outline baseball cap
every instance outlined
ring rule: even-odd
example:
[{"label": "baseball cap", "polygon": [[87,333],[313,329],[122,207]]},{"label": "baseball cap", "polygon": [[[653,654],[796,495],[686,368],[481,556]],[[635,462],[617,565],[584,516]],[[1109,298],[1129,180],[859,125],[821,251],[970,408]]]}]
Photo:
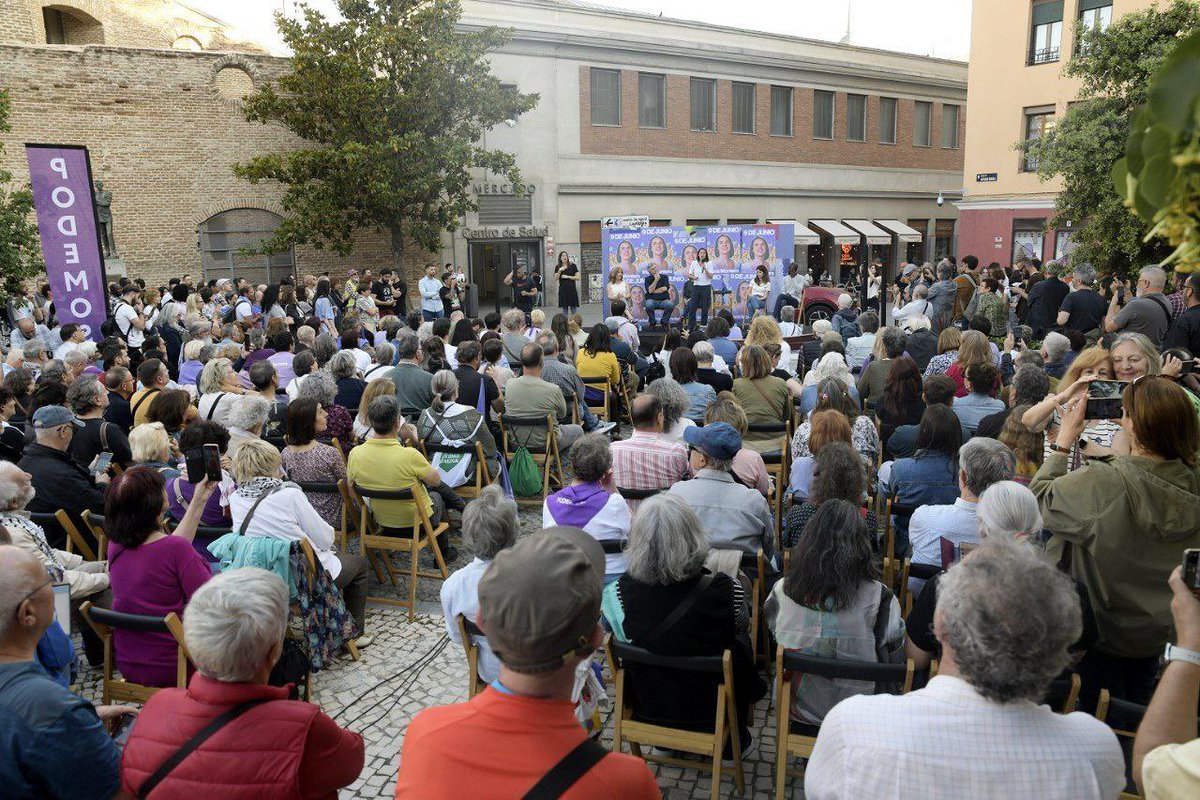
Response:
[{"label": "baseball cap", "polygon": [[495,556],[479,583],[478,592],[482,625],[492,650],[508,668],[525,674],[555,670],[579,650],[591,650],[590,638],[599,620],[605,561],[603,549],[597,541],[581,529],[567,526],[555,526],[524,538]]},{"label": "baseball cap", "polygon": [[742,437],[731,424],[723,422],[717,422],[703,427],[695,426],[686,428],[683,432],[683,438],[689,444],[699,449],[712,458],[723,460],[731,460],[742,448]]},{"label": "baseball cap", "polygon": [[84,427],[84,423],[77,418],[71,411],[60,405],[48,405],[40,408],[33,414],[34,429],[48,429],[71,423],[78,427]]},{"label": "baseball cap", "polygon": [[611,332],[615,332],[619,330],[620,326],[620,319],[614,316],[605,319],[605,323]]},{"label": "baseball cap", "polygon": [[903,276],[907,276],[911,274],[917,270],[916,264],[909,263],[904,266],[902,273]]}]

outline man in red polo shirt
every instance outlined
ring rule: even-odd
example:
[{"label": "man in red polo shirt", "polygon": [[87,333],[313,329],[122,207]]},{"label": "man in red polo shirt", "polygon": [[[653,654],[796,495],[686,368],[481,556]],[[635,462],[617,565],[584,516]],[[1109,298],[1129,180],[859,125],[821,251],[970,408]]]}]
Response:
[{"label": "man in red polo shirt", "polygon": [[571,696],[576,668],[604,639],[598,623],[605,558],[599,543],[580,529],[560,525],[524,539],[496,556],[479,583],[479,624],[502,665],[499,679],[467,703],[426,709],[414,717],[405,737],[396,791],[396,798],[480,799],[551,796],[574,800],[647,800],[662,796],[645,762],[631,755],[608,752],[590,740],[575,717]]}]

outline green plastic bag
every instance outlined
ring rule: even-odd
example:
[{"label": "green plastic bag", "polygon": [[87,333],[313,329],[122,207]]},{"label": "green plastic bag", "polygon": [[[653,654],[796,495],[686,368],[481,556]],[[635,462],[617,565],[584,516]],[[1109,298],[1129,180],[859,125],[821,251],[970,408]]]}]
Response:
[{"label": "green plastic bag", "polygon": [[543,479],[535,461],[526,446],[520,446],[515,450],[509,469],[509,475],[514,495],[521,497],[533,497],[542,493]]}]

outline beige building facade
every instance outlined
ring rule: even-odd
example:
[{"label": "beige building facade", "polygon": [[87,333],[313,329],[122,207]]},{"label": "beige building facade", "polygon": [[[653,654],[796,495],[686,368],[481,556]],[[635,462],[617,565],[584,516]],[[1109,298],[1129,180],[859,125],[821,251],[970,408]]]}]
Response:
[{"label": "beige building facade", "polygon": [[1020,255],[1048,260],[1068,255],[1073,221],[1065,221],[1057,229],[1045,230],[1054,213],[1055,198],[1061,187],[1059,181],[1042,182],[1038,177],[1036,161],[1015,149],[1017,142],[1037,138],[1052,128],[1078,94],[1078,82],[1061,74],[1077,45],[1077,31],[1081,26],[1106,27],[1120,15],[1152,5],[1151,0],[976,0],[973,5],[971,51],[968,73],[967,118],[962,200],[957,204],[960,210],[958,254],[976,254],[984,264],[995,261],[1007,266]]}]

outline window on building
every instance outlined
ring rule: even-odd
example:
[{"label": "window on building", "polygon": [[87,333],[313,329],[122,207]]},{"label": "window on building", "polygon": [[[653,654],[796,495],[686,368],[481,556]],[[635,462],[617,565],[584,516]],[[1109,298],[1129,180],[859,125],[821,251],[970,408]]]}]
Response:
[{"label": "window on building", "polygon": [[959,148],[959,121],[960,109],[959,105],[943,104],[941,143],[942,148]]},{"label": "window on building", "polygon": [[50,7],[43,7],[42,12],[45,38],[46,44],[73,45],[104,44],[105,40],[103,25],[98,20],[77,9],[62,9]]},{"label": "window on building", "polygon": [[639,73],[638,94],[639,128],[666,128],[666,82],[664,74]]},{"label": "window on building", "polygon": [[46,44],[66,44],[65,29],[62,11],[57,9],[49,8],[43,8],[42,10],[46,40]]},{"label": "window on building", "polygon": [[735,133],[754,134],[756,130],[755,122],[756,90],[755,84],[740,82],[732,82],[732,131]]},{"label": "window on building", "polygon": [[[1106,30],[1111,23],[1113,6],[1112,0],[1080,0],[1079,4],[1080,34],[1085,30],[1098,33]],[[1082,35],[1078,35],[1076,39],[1076,45],[1079,46]]]},{"label": "window on building", "polygon": [[867,99],[865,95],[853,94],[847,94],[847,139],[851,141],[865,141],[867,125]]},{"label": "window on building", "polygon": [[1063,0],[1044,0],[1040,2],[1035,2],[1032,9],[1032,24],[1030,48],[1028,64],[1033,65],[1059,61],[1061,45],[1063,18]]},{"label": "window on building", "polygon": [[771,86],[771,135],[789,137],[793,135],[793,87]]},{"label": "window on building", "polygon": [[1013,221],[1013,229],[1012,240],[1013,244],[1012,263],[1016,262],[1020,257],[1042,259],[1044,250],[1044,232],[1045,220],[1041,218],[1024,219],[1018,218]]},{"label": "window on building", "polygon": [[932,103],[924,101],[915,101],[914,106],[913,142],[915,146],[927,147],[931,146],[932,108]]},{"label": "window on building", "polygon": [[[1042,106],[1044,107],[1025,108],[1024,113],[1024,139],[1031,142],[1039,140],[1054,127],[1054,106]],[[1027,152],[1022,155],[1022,171],[1033,172],[1038,169],[1038,159],[1034,154]]]},{"label": "window on building", "polygon": [[686,225],[690,227],[709,227],[719,225],[719,219],[713,218],[710,219],[706,218],[701,219],[686,219]]},{"label": "window on building", "polygon": [[834,131],[835,112],[834,108],[835,96],[833,92],[814,89],[813,137],[820,139],[834,139]]},{"label": "window on building", "polygon": [[758,218],[728,218],[726,225],[756,225],[758,222]]},{"label": "window on building", "polygon": [[591,124],[598,126],[620,126],[621,119],[620,70],[593,68],[590,71],[590,88]]},{"label": "window on building", "polygon": [[879,142],[887,144],[897,144],[897,100],[893,98],[880,98],[880,115]]},{"label": "window on building", "polygon": [[703,131],[707,132],[716,131],[716,81],[712,79],[692,78],[690,82],[691,126],[692,131]]}]

